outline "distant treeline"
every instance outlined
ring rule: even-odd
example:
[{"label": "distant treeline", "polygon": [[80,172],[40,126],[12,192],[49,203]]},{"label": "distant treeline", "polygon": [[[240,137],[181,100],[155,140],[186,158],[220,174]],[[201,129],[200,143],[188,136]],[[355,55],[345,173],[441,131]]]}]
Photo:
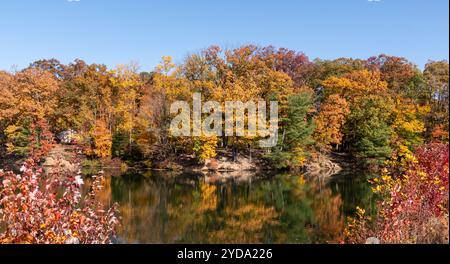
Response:
[{"label": "distant treeline", "polygon": [[306,55],[292,50],[248,45],[230,51],[214,46],[189,56],[179,66],[173,63],[171,57],[163,57],[162,62],[151,72],[141,72],[136,64],[124,65],[111,69],[101,64],[88,64],[81,60],[65,65],[55,59],[35,61],[27,68],[17,72],[0,71],[0,153],[1,157],[25,156],[44,140],[49,140],[49,131],[54,134],[73,129],[77,134],[76,143],[82,146],[88,156],[103,158],[117,157],[127,160],[161,160],[182,154],[194,155],[200,162],[215,158],[219,148],[232,149],[239,154],[258,147],[258,137],[196,137],[172,138],[168,132],[172,116],[169,111],[171,103],[178,100],[192,101],[193,92],[202,92],[203,99],[221,102],[236,100],[244,101],[275,100],[279,102],[280,128],[278,146],[264,152],[267,159],[280,168],[300,168],[311,154],[336,150],[348,152],[370,164],[377,164],[395,155],[406,155],[422,144],[431,141],[448,142],[449,120],[449,66],[447,61],[430,61],[423,71],[405,58],[381,55],[366,59],[309,60]]}]

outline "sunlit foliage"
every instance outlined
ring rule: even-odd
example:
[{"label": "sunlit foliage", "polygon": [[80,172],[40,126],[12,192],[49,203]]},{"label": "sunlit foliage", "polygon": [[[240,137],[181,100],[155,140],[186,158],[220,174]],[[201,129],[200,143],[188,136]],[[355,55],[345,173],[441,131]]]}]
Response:
[{"label": "sunlit foliage", "polygon": [[373,219],[365,215],[365,209],[358,208],[357,218],[350,218],[346,233],[348,241],[354,243],[364,243],[368,237],[377,237],[383,243],[448,243],[449,221],[448,197],[449,189],[449,145],[435,143],[422,146],[412,155],[408,154],[402,156],[400,162],[396,161],[390,163],[388,168],[384,170],[383,175],[373,180],[373,190],[383,198],[378,206],[379,214]]}]

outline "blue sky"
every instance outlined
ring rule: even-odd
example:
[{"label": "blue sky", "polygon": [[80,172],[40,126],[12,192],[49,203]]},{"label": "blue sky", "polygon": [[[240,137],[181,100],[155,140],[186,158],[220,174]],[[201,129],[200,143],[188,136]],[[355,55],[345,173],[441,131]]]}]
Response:
[{"label": "blue sky", "polygon": [[406,57],[421,67],[429,60],[449,59],[449,0],[271,0],[235,0],[223,1],[201,0],[182,1],[142,0],[17,0],[0,0],[0,69],[11,70],[13,65],[20,69],[38,59],[55,57],[65,63],[79,58],[91,63],[103,63],[109,66],[137,61],[145,71],[152,70],[163,55],[171,55],[178,63],[189,53],[196,52],[213,44],[231,48],[244,44],[272,45],[302,51],[312,59],[316,58],[331,59],[342,57],[364,58],[382,53]]}]

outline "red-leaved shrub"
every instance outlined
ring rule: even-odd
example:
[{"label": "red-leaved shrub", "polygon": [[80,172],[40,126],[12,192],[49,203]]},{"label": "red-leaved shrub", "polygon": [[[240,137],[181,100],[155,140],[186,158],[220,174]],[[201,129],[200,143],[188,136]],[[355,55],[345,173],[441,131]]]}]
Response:
[{"label": "red-leaved shrub", "polygon": [[103,179],[101,175],[94,178],[90,193],[83,197],[81,193],[81,187],[84,183],[81,175],[71,176],[60,172],[44,177],[42,169],[37,166],[33,160],[29,159],[22,167],[19,174],[8,172],[0,171],[0,244],[4,243],[13,244],[20,243],[57,244],[61,243],[72,244],[111,243],[115,235],[115,229],[119,223],[115,206],[107,210],[94,198],[101,188]]},{"label": "red-leaved shrub", "polygon": [[382,196],[382,200],[378,205],[378,215],[376,219],[372,219],[364,214],[364,210],[359,208],[357,217],[349,219],[349,223],[346,232],[348,243],[364,243],[367,238],[376,237],[383,243],[449,243],[449,146],[445,144],[432,143],[418,148],[413,156],[407,157],[403,161],[392,164],[390,168],[385,170],[381,178],[374,181],[374,191]]}]

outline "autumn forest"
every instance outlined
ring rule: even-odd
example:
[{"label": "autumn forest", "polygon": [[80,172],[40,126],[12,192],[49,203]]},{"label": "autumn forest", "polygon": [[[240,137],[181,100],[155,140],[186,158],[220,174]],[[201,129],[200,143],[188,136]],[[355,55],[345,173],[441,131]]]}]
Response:
[{"label": "autumn forest", "polygon": [[[110,167],[130,178],[129,170],[143,175],[150,171],[166,172],[164,187],[179,173],[193,174],[194,181],[202,180],[190,195],[172,186],[166,194],[162,195],[163,189],[146,193],[160,193],[159,198],[174,199],[166,211],[177,235],[168,235],[164,229],[157,238],[154,229],[144,242],[180,242],[172,237],[184,237],[181,242],[270,243],[369,243],[448,243],[449,184],[448,177],[449,147],[449,65],[447,61],[430,61],[421,69],[406,58],[381,54],[365,59],[342,58],[334,60],[311,59],[302,52],[281,48],[247,45],[231,49],[213,46],[187,56],[177,64],[168,56],[163,57],[159,65],[147,71],[135,63],[109,68],[102,64],[89,64],[80,59],[64,65],[55,58],[32,62],[26,69],[0,73],[0,243],[116,243],[119,236],[129,242],[147,231],[126,229],[133,219],[146,219],[145,210],[133,216],[120,191],[109,190],[111,199],[105,197],[105,184],[121,190],[116,179],[105,172]],[[172,117],[170,106],[173,102],[182,100],[192,103],[192,94],[202,93],[203,100],[226,101],[277,101],[279,105],[279,137],[277,146],[263,149],[258,145],[259,137],[218,136],[172,137],[169,130]],[[370,202],[345,205],[345,194],[338,197],[339,189],[312,195],[318,178],[326,182],[342,171],[349,171],[367,185],[365,196],[370,195]],[[230,197],[223,197],[222,183],[256,172],[260,178],[267,179],[277,174],[285,189],[279,190],[276,184],[260,184],[249,198],[239,191],[245,202],[236,208],[219,209]],[[176,209],[182,203],[192,213],[181,215]],[[136,197],[138,205],[149,204],[149,197]],[[290,194],[273,201],[274,193]],[[308,207],[311,213],[299,212],[300,208]],[[205,226],[210,227],[215,228],[190,233]],[[169,197],[176,194],[185,203]],[[305,196],[315,201],[305,204]],[[134,182],[132,188],[145,188]],[[195,237],[203,233],[211,234],[207,237]],[[256,224],[251,218],[260,219]]]}]

